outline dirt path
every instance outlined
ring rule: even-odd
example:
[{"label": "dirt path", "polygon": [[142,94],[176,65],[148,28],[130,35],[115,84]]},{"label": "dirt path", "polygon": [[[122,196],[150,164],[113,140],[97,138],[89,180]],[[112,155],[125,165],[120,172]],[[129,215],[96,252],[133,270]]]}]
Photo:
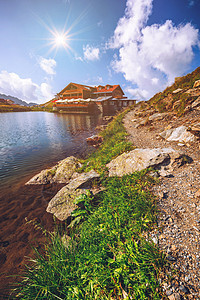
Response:
[{"label": "dirt path", "polygon": [[[200,150],[198,141],[180,147],[177,142],[167,142],[158,135],[165,129],[170,127],[175,128],[182,125],[190,126],[196,122],[200,122],[200,111],[192,111],[186,117],[178,118],[172,114],[163,115],[164,117],[160,119],[156,119],[151,122],[148,121],[148,116],[152,115],[156,111],[148,110],[142,110],[139,108],[135,108],[126,115],[124,119],[124,124],[129,135],[129,138],[137,148],[158,148],[171,147],[175,150],[180,151],[191,157],[193,161],[180,167],[175,168],[170,177],[160,177],[160,181],[159,185],[154,186],[153,191],[158,197],[158,205],[160,210],[158,223],[159,225],[159,232],[152,232],[153,240],[158,243],[160,248],[166,252],[175,269],[179,271],[174,282],[170,285],[164,283],[164,288],[170,300],[177,299],[200,299]],[[199,196],[196,194],[199,190]]]}]

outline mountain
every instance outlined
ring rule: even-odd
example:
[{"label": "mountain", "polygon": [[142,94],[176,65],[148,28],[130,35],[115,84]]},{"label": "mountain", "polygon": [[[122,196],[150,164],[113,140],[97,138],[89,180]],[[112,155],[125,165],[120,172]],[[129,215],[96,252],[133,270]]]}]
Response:
[{"label": "mountain", "polygon": [[8,95],[8,96],[4,94],[0,94],[0,98],[7,100],[9,100],[7,99],[11,100],[16,104],[23,106],[30,106],[39,105],[36,103],[34,103],[30,102],[32,103],[27,103],[26,101],[19,99],[16,97],[15,97]]}]

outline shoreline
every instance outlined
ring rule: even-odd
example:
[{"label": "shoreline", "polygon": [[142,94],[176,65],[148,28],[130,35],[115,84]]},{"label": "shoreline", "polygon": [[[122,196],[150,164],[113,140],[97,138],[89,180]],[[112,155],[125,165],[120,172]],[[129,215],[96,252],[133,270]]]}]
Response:
[{"label": "shoreline", "polygon": [[[156,148],[157,146],[162,147],[166,147],[167,145],[166,143],[160,140],[156,139],[155,135],[154,133],[155,129],[150,130],[149,131],[149,126],[153,126],[148,123],[144,125],[144,128],[137,128],[133,130],[132,125],[132,120],[134,116],[134,108],[133,110],[126,114],[125,118],[121,122],[125,123],[125,126],[126,130],[129,134],[129,139],[132,143],[137,144],[138,147],[144,148],[148,148],[151,143],[150,149],[151,148]],[[161,232],[161,228],[162,226],[164,232],[166,228],[170,229],[170,225],[169,222],[173,223],[174,221],[174,217],[170,217],[165,220],[170,220],[168,221],[167,222],[167,226],[166,223],[164,229],[162,224],[163,221],[161,217],[161,222],[158,227],[155,228],[155,230],[149,232],[150,236],[150,239],[155,242],[155,247],[157,243],[158,245],[161,250],[161,252],[165,252],[169,254],[169,257],[172,257],[176,264],[178,261],[178,264],[182,262],[183,264],[183,257],[179,258],[178,255],[178,248],[173,243],[172,245],[172,249],[167,250],[165,246],[166,245],[164,237],[164,245],[163,242],[163,235]],[[186,297],[186,299],[200,299],[198,298],[191,298],[192,296],[193,292],[191,292],[192,287],[188,284],[186,279],[185,281],[183,277],[181,277],[181,276],[187,274],[183,272],[180,272],[180,278],[179,275],[175,276],[175,280],[172,276],[172,285],[166,282],[168,275],[165,274],[166,277],[162,278],[162,285],[160,286],[166,286],[163,284],[168,284],[167,289],[163,287],[162,288],[170,295],[168,296],[173,295],[174,298],[177,294],[178,296],[176,297],[182,297],[179,295],[187,294],[191,295],[191,297]],[[160,197],[159,193],[158,196],[158,204],[160,212],[164,209],[165,210],[169,209],[170,211],[170,197],[169,198],[168,205],[167,208],[165,203],[163,203],[163,199],[165,199],[165,196]],[[46,204],[48,201],[48,197],[51,193],[51,199],[52,197],[52,192],[51,188],[56,186],[54,183],[51,187],[47,185],[45,189],[44,188],[43,190],[41,186],[40,194],[42,191],[43,195],[43,198],[44,198],[44,193],[48,194],[48,196],[46,196]],[[158,190],[160,194],[160,184],[155,184],[152,188],[153,194],[156,195]],[[43,214],[43,223],[47,222],[49,226],[52,225],[52,229],[54,225],[49,223],[51,223]],[[83,169],[87,173],[87,169],[90,164],[88,165],[89,161],[86,160],[84,164]],[[171,191],[170,185],[173,184],[173,179],[169,184],[167,192],[170,196]],[[190,169],[190,165],[186,164],[181,170],[185,170]],[[164,180],[164,186],[165,190],[161,191],[162,195],[165,195],[166,191],[166,183]],[[37,238],[37,235],[36,237],[37,239],[36,244],[40,243],[41,242],[45,240],[43,239]],[[175,144],[173,144],[173,148],[180,150],[180,146],[178,147],[177,148]],[[174,174],[179,174],[178,172],[180,172],[178,168],[178,171],[177,170],[173,170]],[[27,241],[26,238],[26,233],[25,236],[22,236],[22,240]],[[92,164],[95,164],[95,153],[97,152],[94,152],[94,161],[92,161]],[[192,149],[189,149],[189,152],[190,156],[193,152]],[[143,138],[145,134],[145,129],[146,131],[147,129],[146,135],[147,135],[146,139]],[[65,184],[63,184],[57,189],[59,190]],[[157,130],[159,130],[159,126],[156,126],[156,131]],[[158,218],[160,223],[160,213],[159,213]],[[158,239],[161,239],[160,243],[158,243]],[[146,110],[142,110],[140,113],[140,118],[141,116],[141,112]],[[155,119],[153,123],[157,124]],[[171,272],[171,268],[167,271]],[[173,212],[168,212],[173,215]],[[164,117],[167,114],[163,114]],[[164,179],[162,179],[162,185]],[[168,245],[168,240],[166,240],[166,241]],[[39,189],[40,188],[38,186],[37,189]],[[41,221],[42,218],[38,220]],[[157,236],[159,236],[160,234],[161,238]],[[176,240],[173,241],[176,243]],[[192,285],[195,287],[195,284]],[[43,199],[43,203],[44,203],[44,199]],[[180,287],[179,289],[179,285],[180,283]],[[163,123],[162,126],[164,126]],[[171,241],[170,244],[171,246]],[[175,281],[173,282],[174,279]]]}]

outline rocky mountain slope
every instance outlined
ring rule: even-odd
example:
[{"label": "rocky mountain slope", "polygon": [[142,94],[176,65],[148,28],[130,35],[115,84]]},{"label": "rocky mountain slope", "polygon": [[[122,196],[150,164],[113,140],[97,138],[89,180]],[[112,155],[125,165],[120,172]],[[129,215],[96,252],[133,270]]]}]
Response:
[{"label": "rocky mountain slope", "polygon": [[156,95],[147,102],[138,103],[136,107],[125,116],[124,124],[129,134],[129,138],[136,147],[143,149],[167,148],[169,147],[181,154],[185,154],[185,163],[176,163],[170,168],[163,165],[160,170],[152,175],[158,176],[159,184],[154,186],[153,191],[157,197],[160,212],[158,220],[159,230],[151,233],[153,241],[158,244],[160,248],[168,254],[168,257],[177,273],[174,280],[170,284],[166,282],[162,283],[167,296],[170,300],[179,299],[200,299],[200,245],[199,241],[200,233],[200,79],[200,67],[194,71],[194,72],[176,80],[174,84],[163,92]]},{"label": "rocky mountain slope", "polygon": [[7,99],[11,100],[16,104],[23,106],[33,106],[38,104],[36,103],[27,103],[27,102],[20,99],[19,98],[8,95],[8,96],[4,94],[0,94],[0,98],[7,100],[9,100]]}]

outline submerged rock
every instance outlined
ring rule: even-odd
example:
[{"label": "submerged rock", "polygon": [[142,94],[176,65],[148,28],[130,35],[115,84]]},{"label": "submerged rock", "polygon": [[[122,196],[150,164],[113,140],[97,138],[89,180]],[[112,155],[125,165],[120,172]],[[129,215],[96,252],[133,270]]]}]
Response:
[{"label": "submerged rock", "polygon": [[175,151],[171,148],[167,148],[159,149],[161,148],[157,148],[153,149],[135,149],[127,153],[124,153],[111,161],[111,162],[106,165],[108,168],[109,172],[109,176],[122,176],[125,174],[131,174],[135,172],[136,171],[140,171],[149,167],[153,167],[159,165],[163,163],[167,160],[170,160],[170,154],[174,152]]},{"label": "submerged rock", "polygon": [[99,146],[103,141],[103,137],[102,137],[98,135],[94,135],[92,136],[87,138],[86,140],[89,145],[95,146]]},{"label": "submerged rock", "polygon": [[65,159],[60,161],[60,162],[50,169],[47,169],[42,171],[38,174],[36,175],[27,182],[26,185],[33,184],[38,184],[57,183],[66,183],[70,180],[76,169],[76,168],[81,166],[80,161],[79,163],[78,159],[73,156],[70,156]]}]

